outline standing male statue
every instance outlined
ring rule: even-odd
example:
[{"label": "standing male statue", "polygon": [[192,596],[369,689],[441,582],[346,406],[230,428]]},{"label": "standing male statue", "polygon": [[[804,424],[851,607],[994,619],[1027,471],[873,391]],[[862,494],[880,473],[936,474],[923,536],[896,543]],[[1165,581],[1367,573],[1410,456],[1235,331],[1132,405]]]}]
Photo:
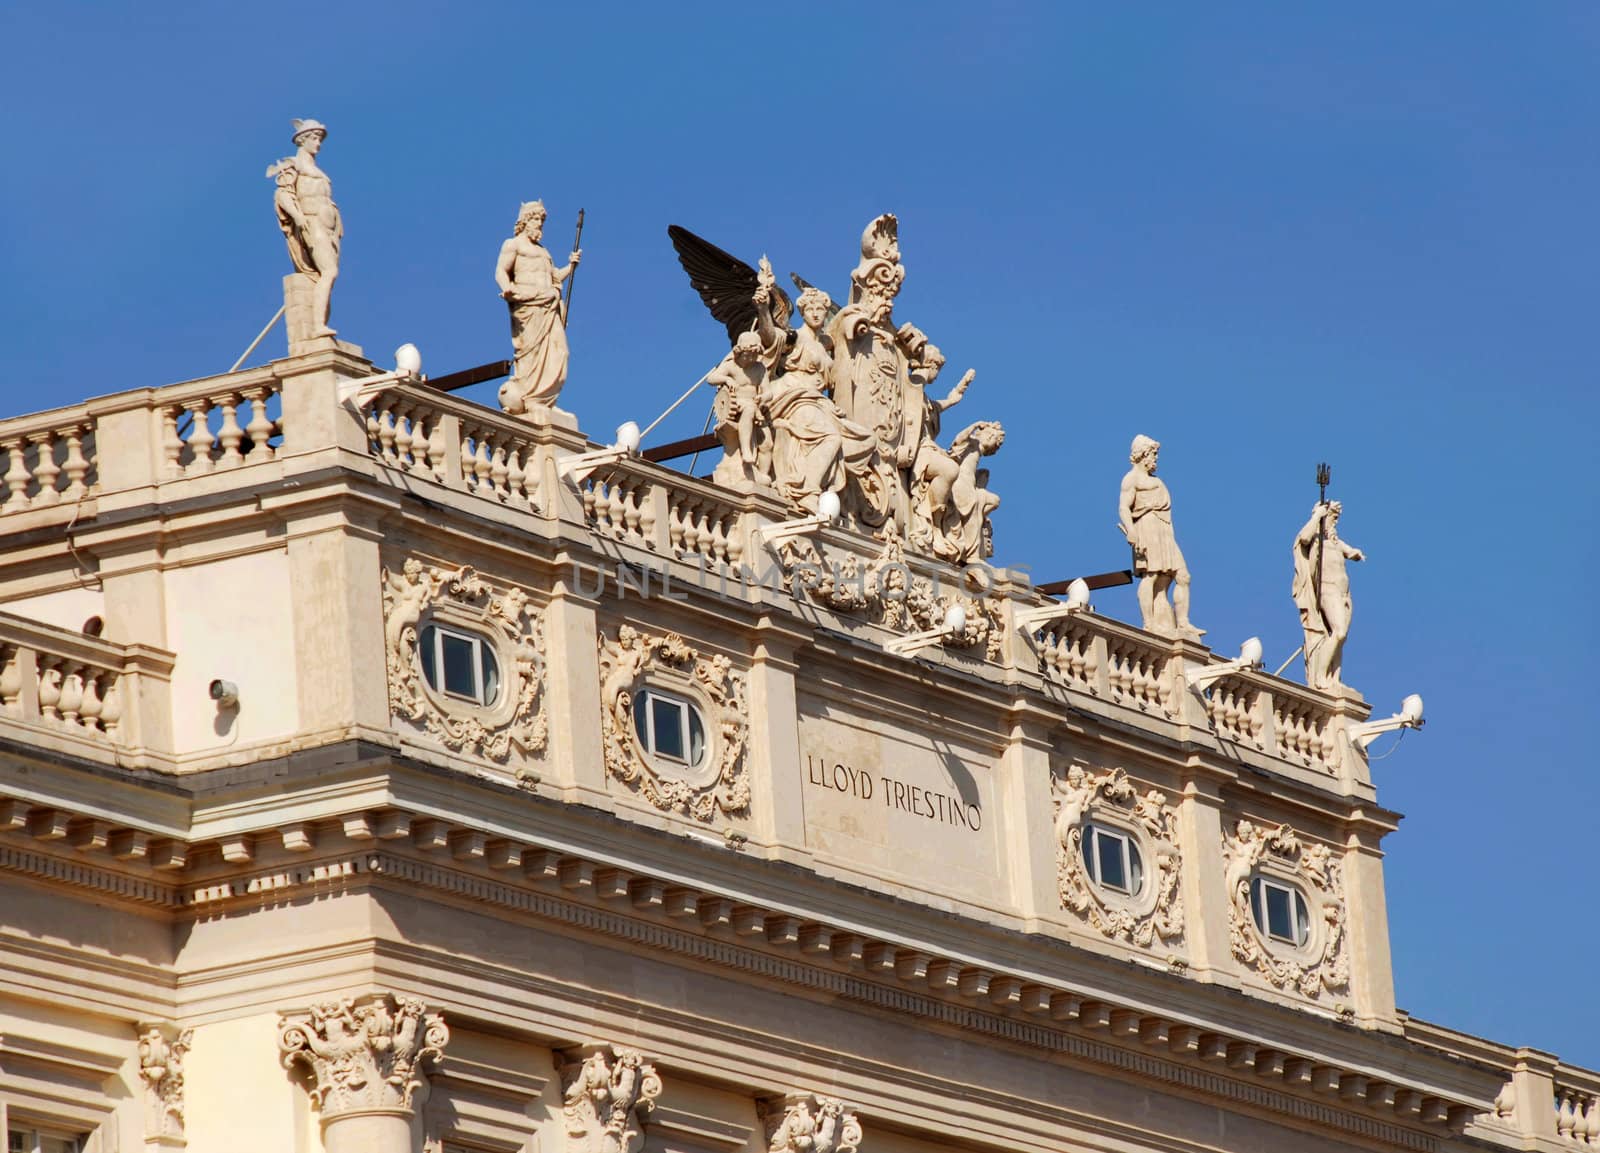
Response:
[{"label": "standing male statue", "polygon": [[275,163],[266,174],[276,179],[275,208],[296,272],[311,282],[309,322],[296,314],[293,278],[286,282],[286,302],[291,346],[304,338],[335,335],[329,324],[332,288],[338,274],[342,221],[332,197],[329,177],[317,166],[316,157],[327,135],[326,126],[313,119],[295,119],[292,141],[297,147],[296,156]]},{"label": "standing male statue", "polygon": [[541,242],[546,212],[541,200],[522,204],[513,236],[503,243],[496,266],[496,280],[509,307],[515,365],[512,377],[499,389],[499,400],[506,413],[519,414],[554,408],[567,375],[569,355],[561,306],[561,285],[574,272],[581,259],[581,251],[572,251],[567,265],[558,270]]},{"label": "standing male statue", "polygon": [[[1139,576],[1138,597],[1145,630],[1197,641],[1204,633],[1190,624],[1188,612],[1190,576],[1175,537],[1171,516],[1171,498],[1165,483],[1155,476],[1160,443],[1142,434],[1133,438],[1130,454],[1131,469],[1122,480],[1120,498],[1120,525],[1134,552],[1134,572]],[[1167,599],[1167,589],[1171,588],[1171,604]]]},{"label": "standing male statue", "polygon": [[1342,509],[1340,501],[1319,502],[1295,539],[1292,594],[1300,615],[1304,632],[1304,654],[1307,685],[1320,690],[1332,690],[1341,684],[1342,653],[1351,622],[1352,605],[1346,561],[1364,561],[1364,552],[1339,539],[1337,528]]}]

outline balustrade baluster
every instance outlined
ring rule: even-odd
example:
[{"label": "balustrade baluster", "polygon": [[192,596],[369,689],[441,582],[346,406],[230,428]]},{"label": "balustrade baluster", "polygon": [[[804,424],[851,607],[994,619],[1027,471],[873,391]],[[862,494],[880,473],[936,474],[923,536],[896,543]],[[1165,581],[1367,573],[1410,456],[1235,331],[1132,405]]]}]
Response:
[{"label": "balustrade baluster", "polygon": [[415,472],[433,477],[435,470],[435,465],[431,455],[432,440],[431,431],[427,426],[427,413],[419,404],[411,413],[411,433],[410,448]]},{"label": "balustrade baluster", "polygon": [[83,498],[88,490],[85,480],[89,467],[89,462],[83,452],[83,437],[85,426],[75,426],[66,430],[67,450],[63,466],[67,481],[64,496],[66,500],[75,502]]},{"label": "balustrade baluster", "polygon": [[497,435],[493,442],[490,468],[491,484],[495,494],[504,501],[511,495],[508,484],[509,470],[506,445],[504,435]]},{"label": "balustrade baluster", "polygon": [[530,500],[526,487],[527,475],[522,462],[524,451],[520,444],[513,442],[508,445],[505,456],[506,464],[506,481],[510,497],[519,503]]},{"label": "balustrade baluster", "polygon": [[101,724],[105,733],[109,739],[116,741],[120,740],[120,724],[123,714],[121,691],[121,679],[119,674],[111,673],[102,698],[100,717]]},{"label": "balustrade baluster", "polygon": [[64,666],[65,670],[62,680],[60,696],[57,707],[64,725],[74,726],[78,725],[84,693],[81,665],[70,663]]},{"label": "balustrade baluster", "polygon": [[415,424],[412,406],[404,401],[398,399],[393,403],[394,423],[393,442],[396,462],[402,469],[410,469],[412,465],[411,447],[413,439],[412,430]]},{"label": "balustrade baluster", "polygon": [[62,695],[62,671],[58,666],[59,659],[41,654],[39,658],[38,687],[38,700],[41,716],[44,720],[53,722],[59,719],[58,705]]},{"label": "balustrade baluster", "polygon": [[7,715],[20,718],[23,714],[20,693],[22,680],[19,650],[13,645],[6,645],[0,658],[0,710]]},{"label": "balustrade baluster", "polygon": [[100,719],[103,711],[103,700],[101,696],[99,684],[100,674],[93,668],[87,667],[83,670],[81,703],[79,707],[80,720],[84,728],[98,735],[101,731]]},{"label": "balustrade baluster", "polygon": [[4,507],[6,512],[17,511],[29,507],[30,501],[26,493],[26,489],[31,479],[31,475],[26,465],[26,441],[20,438],[9,442],[5,446],[9,456],[8,469],[4,477],[8,492]]},{"label": "balustrade baluster", "polygon": [[192,455],[186,473],[202,474],[211,472],[215,466],[211,454],[214,438],[209,428],[210,401],[203,398],[195,401],[187,402],[184,406],[192,417],[192,428],[187,443]]},{"label": "balustrade baluster", "polygon": [[228,393],[215,402],[222,412],[222,417],[217,437],[221,450],[218,468],[229,469],[239,466],[245,460],[239,448],[244,436],[243,428],[238,424],[236,411],[238,403],[238,394]]},{"label": "balustrade baluster", "polygon": [[250,440],[250,448],[246,456],[247,463],[255,463],[273,459],[274,451],[269,442],[273,432],[273,426],[267,415],[267,398],[271,391],[263,385],[243,391],[242,395],[250,402],[251,416],[245,430]]},{"label": "balustrade baluster", "polygon": [[36,447],[37,456],[34,471],[34,477],[37,484],[37,492],[34,498],[35,505],[40,506],[52,505],[60,501],[61,495],[57,488],[57,479],[61,471],[54,458],[54,452],[56,439],[53,430],[31,435],[29,439]]}]

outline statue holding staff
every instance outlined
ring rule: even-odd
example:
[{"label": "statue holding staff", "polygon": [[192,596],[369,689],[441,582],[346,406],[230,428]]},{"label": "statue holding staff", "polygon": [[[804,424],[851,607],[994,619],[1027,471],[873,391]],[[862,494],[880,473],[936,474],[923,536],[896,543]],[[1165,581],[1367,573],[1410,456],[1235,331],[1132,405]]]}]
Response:
[{"label": "statue holding staff", "polygon": [[[1140,434],[1132,440],[1130,456],[1132,467],[1122,480],[1119,508],[1120,526],[1133,549],[1135,574],[1139,576],[1138,597],[1145,630],[1197,641],[1204,633],[1190,624],[1188,613],[1190,576],[1175,537],[1171,516],[1171,496],[1165,484],[1155,476],[1160,446],[1156,440]],[[1170,588],[1171,602],[1166,599]]]},{"label": "statue holding staff", "polygon": [[540,243],[547,213],[541,201],[522,204],[513,236],[503,243],[497,263],[496,280],[509,307],[515,362],[513,374],[499,390],[499,401],[506,412],[519,415],[542,408],[554,408],[567,376],[569,353],[561,307],[561,286],[575,271],[581,259],[581,251],[573,250],[565,267],[556,268],[548,251]]},{"label": "statue holding staff", "polygon": [[1319,501],[1312,514],[1295,538],[1292,594],[1300,614],[1304,635],[1304,654],[1307,685],[1323,691],[1336,689],[1341,683],[1342,651],[1349,632],[1352,609],[1347,561],[1364,561],[1364,553],[1339,538],[1337,525],[1343,508],[1339,501]]}]

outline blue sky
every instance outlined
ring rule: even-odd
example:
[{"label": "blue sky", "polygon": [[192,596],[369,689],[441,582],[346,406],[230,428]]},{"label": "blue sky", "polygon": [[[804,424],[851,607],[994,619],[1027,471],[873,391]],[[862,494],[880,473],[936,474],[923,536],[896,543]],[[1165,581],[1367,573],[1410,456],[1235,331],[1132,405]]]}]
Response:
[{"label": "blue sky", "polygon": [[[1383,803],[1408,815],[1387,846],[1388,895],[1399,1002],[1419,1016],[1600,1068],[1595,768],[1596,533],[1593,527],[1600,193],[1600,8],[1587,0],[1437,3],[926,4],[321,6],[11,4],[0,10],[12,144],[0,174],[0,330],[5,336],[0,412],[20,412],[226,370],[279,304],[287,260],[263,170],[290,151],[289,118],[315,116],[332,129],[322,156],[347,224],[333,323],[377,360],[412,339],[434,375],[510,354],[493,264],[522,199],[544,198],[558,256],[579,206],[589,214],[571,324],[572,372],[562,400],[598,439],[629,416],[646,424],[726,348],[677,266],[664,231],[671,222],[841,293],[868,218],[896,211],[909,277],[897,309],[978,378],[960,412],[1005,423],[1009,439],[993,463],[998,563],[1028,564],[1040,580],[1123,566],[1115,498],[1133,433],[1157,436],[1194,585],[1194,617],[1224,654],[1257,633],[1274,668],[1299,644],[1288,544],[1315,502],[1314,463],[1332,461],[1345,534],[1370,557],[1354,570],[1355,617],[1345,676],[1385,714],[1410,690],[1426,696],[1429,725],[1374,768]],[[656,439],[698,433],[710,397],[680,409]],[[1100,611],[1137,618],[1124,589],[1098,595]]]}]

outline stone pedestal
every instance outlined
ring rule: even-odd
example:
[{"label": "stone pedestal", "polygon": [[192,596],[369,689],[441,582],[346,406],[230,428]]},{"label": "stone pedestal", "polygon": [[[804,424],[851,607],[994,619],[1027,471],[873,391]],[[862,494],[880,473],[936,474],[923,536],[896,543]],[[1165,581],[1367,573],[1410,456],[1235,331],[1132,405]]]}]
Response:
[{"label": "stone pedestal", "polygon": [[316,278],[306,273],[292,273],[283,278],[285,317],[289,355],[293,356],[314,350],[313,341],[319,339],[331,342],[331,336],[317,337],[318,323],[315,316],[314,301]]}]

